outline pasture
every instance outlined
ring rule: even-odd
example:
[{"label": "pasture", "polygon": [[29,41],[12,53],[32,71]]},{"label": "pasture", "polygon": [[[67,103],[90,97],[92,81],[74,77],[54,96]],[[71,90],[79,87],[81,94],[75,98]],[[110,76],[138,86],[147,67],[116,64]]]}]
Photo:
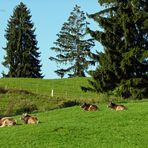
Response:
[{"label": "pasture", "polygon": [[100,105],[100,111],[92,112],[88,112],[80,109],[80,107],[78,106],[44,112],[34,114],[39,117],[40,121],[39,125],[23,125],[21,121],[19,120],[20,116],[15,116],[14,118],[18,119],[17,125],[12,127],[6,127],[0,128],[1,148],[7,148],[5,147],[14,148],[19,148],[20,146],[23,148],[42,148],[40,147],[49,148],[75,148],[79,147],[84,148],[147,148],[148,144],[148,109],[148,102],[141,102],[137,103],[125,103],[129,110],[123,111],[117,111],[111,110],[104,105]]},{"label": "pasture", "polygon": [[[102,101],[98,94],[88,92],[86,93],[81,90],[80,86],[84,86],[88,85],[87,78],[80,78],[60,79],[56,79],[48,80],[40,79],[18,78],[4,78],[0,79],[0,114],[8,115],[12,115],[19,114],[25,110],[30,110],[30,112],[35,111],[46,111],[61,107],[63,103],[67,102],[68,101],[75,101],[79,103],[86,101],[89,102],[98,102]],[[53,89],[53,97],[51,97],[51,93]],[[101,99],[104,100],[106,99]]]},{"label": "pasture", "polygon": [[71,99],[77,99],[75,98],[81,99],[85,98],[88,99],[93,98],[91,97],[97,98],[97,95],[94,93],[86,93],[81,90],[80,86],[88,86],[88,82],[86,81],[90,78],[72,78],[54,79],[42,79],[24,78],[3,78],[1,79],[0,80],[0,87],[11,88],[22,90],[27,90],[34,93],[49,96],[51,95],[51,90],[53,89],[55,98],[56,97],[59,97]]},{"label": "pasture", "polygon": [[[92,93],[85,93],[81,91],[80,86],[84,85],[84,86],[88,85],[87,78],[56,79],[54,80],[28,79],[22,78],[18,79],[12,78],[2,78],[0,81],[0,115],[12,116],[18,121],[16,126],[0,128],[1,148],[17,148],[21,146],[23,148],[76,148],[78,147],[83,148],[131,148],[148,148],[148,109],[148,102],[145,100],[124,100],[116,99],[122,104],[128,107],[128,110],[122,111],[117,111],[107,108],[107,101],[113,96],[110,96]],[[21,112],[27,111],[39,118],[40,122],[38,125],[24,125],[20,118]],[[100,110],[93,112],[83,111],[79,105],[83,102],[89,102],[97,104]],[[54,89],[54,96],[51,98],[51,90]],[[74,107],[67,107],[72,106]]]}]

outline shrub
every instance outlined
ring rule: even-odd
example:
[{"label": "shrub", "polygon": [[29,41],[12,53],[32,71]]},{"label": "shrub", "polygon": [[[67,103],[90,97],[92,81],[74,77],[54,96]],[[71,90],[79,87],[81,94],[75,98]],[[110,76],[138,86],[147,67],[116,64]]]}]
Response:
[{"label": "shrub", "polygon": [[[131,79],[124,81],[122,81],[120,85],[113,91],[114,95],[119,96],[125,98],[129,98],[129,97],[133,99],[142,99],[142,97],[146,96],[148,89],[148,88],[145,87],[143,82],[142,84],[141,81],[142,83],[142,79],[138,78],[140,79]],[[146,85],[146,82],[145,83]]]},{"label": "shrub", "polygon": [[10,101],[9,99],[8,105],[5,112],[5,115],[9,115],[9,116],[14,114],[14,112],[15,102],[11,99]]},{"label": "shrub", "polygon": [[37,106],[30,101],[28,100],[21,100],[19,104],[18,103],[18,107],[15,112],[17,114],[26,113],[24,112],[30,113],[34,111],[37,111],[38,110]]},{"label": "shrub", "polygon": [[0,87],[0,94],[4,94],[8,92],[7,91],[5,88]]},{"label": "shrub", "polygon": [[70,100],[62,102],[59,104],[59,108],[72,107],[73,106],[80,105],[80,102],[76,101],[77,100],[71,101],[73,100]]}]

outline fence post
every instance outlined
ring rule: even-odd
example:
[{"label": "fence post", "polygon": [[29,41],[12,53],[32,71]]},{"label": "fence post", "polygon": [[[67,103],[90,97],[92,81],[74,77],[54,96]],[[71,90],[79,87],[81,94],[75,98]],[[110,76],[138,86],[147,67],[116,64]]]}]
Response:
[{"label": "fence post", "polygon": [[53,97],[53,88],[51,91],[51,97]]}]

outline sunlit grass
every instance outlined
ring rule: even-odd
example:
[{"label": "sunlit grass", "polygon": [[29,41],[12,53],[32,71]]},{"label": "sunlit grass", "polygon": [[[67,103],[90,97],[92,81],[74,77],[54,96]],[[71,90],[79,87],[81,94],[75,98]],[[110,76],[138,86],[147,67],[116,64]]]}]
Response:
[{"label": "sunlit grass", "polygon": [[50,80],[44,79],[39,79],[21,78],[4,78],[0,79],[0,87],[11,88],[24,89],[35,93],[44,95],[51,96],[51,92],[53,89],[53,95],[56,97],[71,99],[90,99],[90,100],[94,98],[94,99],[98,99],[98,95],[95,93],[86,93],[81,90],[81,86],[88,86],[88,78],[77,78],[53,79],[48,79]]},{"label": "sunlit grass", "polygon": [[123,148],[141,148],[139,147],[147,148],[148,142],[148,112],[147,107],[148,109],[148,102],[142,103],[128,103],[124,104],[129,108],[125,111],[118,111],[111,110],[104,105],[99,106],[100,110],[96,112],[89,112],[81,110],[79,106],[68,108],[55,110],[47,112],[34,114],[39,117],[40,121],[39,125],[23,125],[19,118],[20,116],[14,117],[18,119],[18,125],[11,127],[5,127],[0,129],[1,148],[7,148],[5,147],[13,148],[17,147],[32,148],[39,148],[43,147],[52,148],[75,148],[79,147],[84,148],[90,147],[88,148],[114,148],[118,147]]}]

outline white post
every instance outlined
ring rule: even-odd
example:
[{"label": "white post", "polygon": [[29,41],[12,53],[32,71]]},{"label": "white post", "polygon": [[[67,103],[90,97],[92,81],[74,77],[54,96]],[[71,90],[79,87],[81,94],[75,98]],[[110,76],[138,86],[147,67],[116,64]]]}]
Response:
[{"label": "white post", "polygon": [[53,88],[51,91],[51,97],[53,97]]}]

